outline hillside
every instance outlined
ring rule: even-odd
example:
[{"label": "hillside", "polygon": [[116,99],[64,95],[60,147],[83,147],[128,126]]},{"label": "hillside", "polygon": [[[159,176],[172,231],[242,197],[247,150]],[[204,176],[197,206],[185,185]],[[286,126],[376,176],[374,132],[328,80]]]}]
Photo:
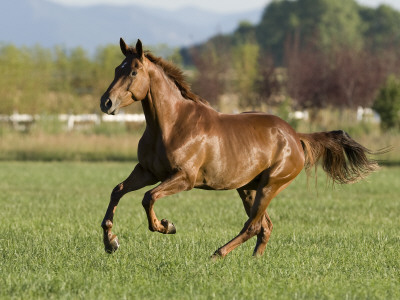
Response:
[{"label": "hillside", "polygon": [[227,33],[233,31],[240,20],[247,20],[253,23],[259,22],[262,11],[250,11],[237,14],[224,14],[212,13],[195,8],[186,8],[175,11],[168,11],[160,9],[154,9],[133,5],[120,6],[106,5],[100,5],[85,7],[65,6],[44,0],[19,0],[3,2],[0,12],[0,27],[7,30],[2,30],[0,42],[31,46],[37,44],[50,48],[56,44],[60,44],[70,48],[80,46],[92,52],[99,45],[118,42],[119,37],[123,36],[128,40],[135,40],[140,37],[146,45],[152,45],[166,43],[171,46],[183,46],[204,41],[211,36],[217,33]]}]

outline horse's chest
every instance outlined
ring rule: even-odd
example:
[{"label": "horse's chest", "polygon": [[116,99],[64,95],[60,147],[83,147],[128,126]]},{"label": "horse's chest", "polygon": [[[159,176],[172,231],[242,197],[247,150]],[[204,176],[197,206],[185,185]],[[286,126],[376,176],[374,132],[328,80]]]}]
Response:
[{"label": "horse's chest", "polygon": [[172,172],[173,168],[163,145],[158,141],[140,141],[138,149],[138,159],[141,165],[152,173],[161,181],[168,177]]}]

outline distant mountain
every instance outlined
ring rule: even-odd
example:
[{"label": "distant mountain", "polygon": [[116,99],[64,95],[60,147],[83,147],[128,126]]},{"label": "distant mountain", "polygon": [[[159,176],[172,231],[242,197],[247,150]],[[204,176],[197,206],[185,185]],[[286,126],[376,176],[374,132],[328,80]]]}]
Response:
[{"label": "distant mountain", "polygon": [[166,10],[149,8],[135,5],[118,6],[102,5],[83,7],[65,6],[44,0],[14,0],[1,3],[0,18],[0,43],[12,43],[18,46],[39,44],[46,47],[51,47],[57,44],[72,47],[81,46],[92,52],[97,46],[112,43],[118,43],[119,37],[123,37],[131,43],[139,37],[145,45],[153,45],[163,43],[173,46],[187,46],[202,42],[217,33],[227,33],[233,31],[241,20],[246,20],[255,23],[259,22],[263,10],[257,10],[234,14],[224,14],[212,13],[195,8],[188,7],[183,9],[171,12]]}]

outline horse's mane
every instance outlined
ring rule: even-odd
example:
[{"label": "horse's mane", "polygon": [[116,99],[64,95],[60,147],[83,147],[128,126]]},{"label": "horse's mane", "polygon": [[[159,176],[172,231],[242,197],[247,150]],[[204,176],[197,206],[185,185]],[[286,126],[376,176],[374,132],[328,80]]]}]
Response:
[{"label": "horse's mane", "polygon": [[[182,70],[170,62],[167,61],[160,57],[155,56],[149,51],[145,51],[144,55],[148,59],[153,63],[161,67],[167,76],[173,81],[180,91],[182,95],[185,99],[204,104],[209,105],[208,101],[199,96],[192,92],[189,84],[186,80],[185,76]],[[127,50],[132,54],[136,54],[136,49],[131,47]]]},{"label": "horse's mane", "polygon": [[169,62],[159,57],[154,56],[151,52],[147,51],[145,53],[145,57],[155,64],[161,67],[169,78],[175,83],[184,98],[196,102],[200,102],[209,105],[209,104],[206,100],[192,92],[189,84],[186,80],[185,76],[182,70],[176,66]]}]

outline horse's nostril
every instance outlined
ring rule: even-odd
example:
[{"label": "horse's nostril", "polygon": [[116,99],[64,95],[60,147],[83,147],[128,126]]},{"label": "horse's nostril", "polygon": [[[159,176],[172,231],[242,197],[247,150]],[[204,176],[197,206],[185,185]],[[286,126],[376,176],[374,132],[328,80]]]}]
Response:
[{"label": "horse's nostril", "polygon": [[105,105],[106,109],[110,109],[112,106],[112,101],[109,99],[108,98],[105,102]]}]

